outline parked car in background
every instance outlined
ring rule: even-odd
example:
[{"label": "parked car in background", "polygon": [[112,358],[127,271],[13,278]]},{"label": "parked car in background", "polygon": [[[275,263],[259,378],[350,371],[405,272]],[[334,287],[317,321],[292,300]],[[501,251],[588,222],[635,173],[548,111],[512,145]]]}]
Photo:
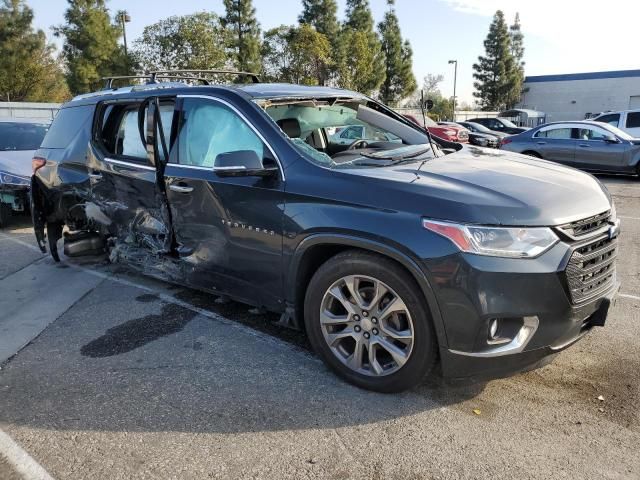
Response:
[{"label": "parked car in background", "polygon": [[484,126],[493,131],[508,134],[516,134],[524,132],[528,130],[527,128],[517,126],[512,122],[504,118],[475,118],[473,119],[469,119],[468,122],[472,122],[480,124]]},{"label": "parked car in background", "polygon": [[468,129],[470,132],[486,134],[487,135],[491,135],[499,139],[503,138],[509,135],[508,133],[495,131],[489,129],[485,126],[481,124],[469,121],[458,122],[458,123]]},{"label": "parked car in background", "polygon": [[0,121],[0,227],[4,226],[13,212],[28,212],[29,199],[28,194],[30,186],[31,164],[34,152],[38,149],[49,128],[49,122],[40,119],[4,118]]},{"label": "parked car in background", "polygon": [[[469,139],[467,130],[459,125],[440,125],[427,116],[425,120],[425,125],[430,134],[447,141],[461,143],[468,143]],[[410,114],[404,114],[404,117],[410,120],[416,124],[422,127],[423,123],[414,116]]]},{"label": "parked car in background", "polygon": [[329,142],[339,145],[349,145],[356,140],[364,140],[372,143],[375,142],[389,142],[402,143],[402,140],[398,137],[387,132],[369,126],[361,125],[348,125],[336,130],[336,133],[329,135]]},{"label": "parked car in background", "polygon": [[592,119],[594,121],[608,124],[625,132],[635,138],[640,138],[640,110],[624,110],[626,111],[609,112],[603,113]]},{"label": "parked car in background", "polygon": [[635,139],[616,127],[592,121],[577,121],[573,122],[556,122],[540,126],[520,134],[503,138],[501,144],[501,149],[524,154],[560,163],[589,171],[634,174],[640,175],[640,139]]},{"label": "parked car in background", "polygon": [[[500,144],[500,134],[496,133],[481,133],[475,129],[475,131],[468,127],[463,122],[459,122],[456,124],[468,129],[469,142],[470,144],[482,147],[493,148],[498,148]],[[481,125],[477,125],[477,127],[485,129],[487,132],[491,132]]]}]

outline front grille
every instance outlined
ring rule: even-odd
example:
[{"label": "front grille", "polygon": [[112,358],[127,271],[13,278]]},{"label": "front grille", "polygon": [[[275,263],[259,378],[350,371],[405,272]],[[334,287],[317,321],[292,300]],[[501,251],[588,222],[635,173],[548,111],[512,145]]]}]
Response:
[{"label": "front grille", "polygon": [[617,254],[617,240],[606,236],[597,236],[594,240],[575,248],[565,271],[566,278],[571,300],[574,304],[585,301],[604,291],[611,285],[615,278],[615,261]]},{"label": "front grille", "polygon": [[598,231],[607,227],[611,216],[611,211],[607,211],[600,214],[557,227],[572,239],[578,239]]},{"label": "front grille", "polygon": [[464,141],[468,140],[469,137],[468,132],[464,131],[459,131],[458,134],[458,139],[462,141]]}]

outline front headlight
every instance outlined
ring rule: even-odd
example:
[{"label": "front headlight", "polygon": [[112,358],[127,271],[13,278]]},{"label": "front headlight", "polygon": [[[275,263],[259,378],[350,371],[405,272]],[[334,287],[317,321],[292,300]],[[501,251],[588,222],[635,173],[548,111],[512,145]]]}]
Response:
[{"label": "front headlight", "polygon": [[423,227],[449,239],[462,251],[475,254],[500,257],[521,258],[532,258],[540,255],[552,247],[559,239],[551,229],[546,227],[489,227],[442,222],[423,219]]},{"label": "front headlight", "polygon": [[488,145],[488,139],[484,138],[476,138],[476,141],[477,145],[482,146],[484,147]]},{"label": "front headlight", "polygon": [[4,172],[0,172],[0,184],[8,185],[21,186],[30,186],[30,178],[18,176]]}]

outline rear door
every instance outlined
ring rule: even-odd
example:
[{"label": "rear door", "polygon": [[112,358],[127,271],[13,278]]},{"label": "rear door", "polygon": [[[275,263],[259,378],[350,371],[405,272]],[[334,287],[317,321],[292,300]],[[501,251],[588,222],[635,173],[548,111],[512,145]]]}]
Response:
[{"label": "rear door", "polygon": [[251,176],[221,176],[213,170],[218,155],[234,152],[255,151],[264,164],[279,165],[276,155],[257,128],[235,106],[219,98],[183,96],[179,98],[180,111],[177,156],[166,166],[165,177],[177,248],[185,271],[190,272],[187,280],[192,285],[209,290],[215,290],[264,306],[278,307],[282,294],[282,227],[284,203],[284,175],[281,167],[278,174],[269,177]]},{"label": "rear door", "polygon": [[574,165],[575,161],[576,141],[573,134],[573,127],[561,124],[544,127],[534,134],[532,138],[534,150],[538,152],[545,159],[568,165]]},{"label": "rear door", "polygon": [[611,143],[604,140],[612,134],[604,129],[594,126],[585,126],[584,128],[576,129],[578,139],[576,153],[576,166],[587,170],[619,172],[623,170],[626,163],[625,158],[625,154],[630,147],[629,142]]},{"label": "rear door", "polygon": [[[169,253],[171,241],[170,223],[163,207],[162,196],[156,181],[156,170],[149,160],[139,127],[140,115],[144,115],[145,126],[147,108],[143,104],[143,100],[109,101],[98,105],[94,124],[91,154],[88,162],[93,202],[87,205],[87,216],[108,228],[111,234],[117,237],[119,246],[136,255]],[[161,111],[166,137],[170,143],[172,122],[174,114],[175,97],[161,98]]]}]

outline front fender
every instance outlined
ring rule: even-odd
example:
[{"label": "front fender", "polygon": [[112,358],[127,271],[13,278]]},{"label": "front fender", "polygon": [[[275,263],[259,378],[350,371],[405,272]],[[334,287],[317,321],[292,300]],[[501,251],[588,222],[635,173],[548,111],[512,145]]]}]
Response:
[{"label": "front fender", "polygon": [[383,255],[401,264],[413,277],[421,289],[433,321],[440,348],[444,348],[447,344],[444,326],[437,300],[425,270],[421,268],[419,262],[408,254],[394,247],[379,241],[347,234],[323,232],[309,235],[299,242],[291,256],[285,279],[285,296],[288,302],[295,303],[297,289],[299,282],[299,275],[304,256],[311,248],[319,246],[331,246],[356,248],[373,252]]}]

